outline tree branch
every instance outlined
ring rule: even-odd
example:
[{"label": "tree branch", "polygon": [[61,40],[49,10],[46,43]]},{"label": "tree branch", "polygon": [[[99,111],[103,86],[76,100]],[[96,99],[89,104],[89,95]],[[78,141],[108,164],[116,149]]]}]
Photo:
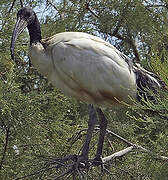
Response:
[{"label": "tree branch", "polygon": [[12,3],[12,4],[8,12],[9,15],[10,13],[13,8],[15,4],[16,0],[14,0]]},{"label": "tree branch", "polygon": [[54,4],[49,0],[47,0],[47,3],[53,7],[58,13],[61,19],[65,18],[64,17],[64,16]]},{"label": "tree branch", "polygon": [[23,8],[23,1],[21,0],[20,1],[21,8]]},{"label": "tree branch", "polygon": [[[143,150],[143,151],[148,153],[152,153],[151,151],[146,149],[146,148],[143,147],[132,143],[120,136],[113,132],[109,130],[106,130],[107,133],[114,136],[120,140],[124,142],[128,145],[130,145],[130,146],[127,150],[127,148],[123,150],[122,151],[122,152],[117,152],[117,156],[120,156],[118,155],[122,156],[122,153],[124,154],[123,155],[133,150],[134,149],[139,149]],[[166,161],[168,160],[168,157],[164,156],[161,156],[157,154],[155,158],[158,159]],[[110,159],[111,156],[111,159],[115,157],[113,156],[116,156],[115,152],[114,154],[113,154],[107,157],[110,157],[106,159]],[[98,127],[97,129],[99,129]]]},{"label": "tree branch", "polygon": [[99,18],[99,16],[93,12],[93,11],[90,7],[88,1],[86,4],[86,9],[93,15],[97,18]]},{"label": "tree branch", "polygon": [[105,163],[115,158],[121,157],[122,156],[132,151],[135,147],[134,146],[130,146],[130,147],[124,149],[113,154],[109,156],[107,156],[103,158],[102,157],[102,162]]},{"label": "tree branch", "polygon": [[[122,153],[124,153],[123,155],[133,150],[134,149],[139,149],[143,151],[148,153],[152,153],[151,151],[139,145],[132,143],[124,138],[113,132],[107,129],[106,131],[107,135],[111,135],[115,137],[125,143],[129,146],[130,146],[128,150],[126,147],[126,150],[122,150],[122,151],[120,154],[120,150],[119,152],[116,153],[118,153],[117,156],[119,156],[121,154],[122,157]],[[164,160],[168,160],[168,157],[164,156],[156,155],[156,158],[159,159]],[[77,135],[77,136],[82,132],[87,130],[88,129],[83,129],[81,130],[76,133]],[[111,155],[110,155],[108,159],[110,159],[111,156],[111,160],[113,157],[114,159],[115,153]],[[93,130],[97,131],[101,129],[100,128],[97,127]]]}]

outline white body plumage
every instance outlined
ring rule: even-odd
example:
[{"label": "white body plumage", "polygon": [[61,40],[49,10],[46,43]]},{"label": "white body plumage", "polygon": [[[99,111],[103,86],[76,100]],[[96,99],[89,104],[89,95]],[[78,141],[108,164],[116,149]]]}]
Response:
[{"label": "white body plumage", "polygon": [[66,95],[71,96],[76,98],[93,104],[109,106],[116,104],[121,104],[118,102],[123,101],[128,103],[131,102],[131,98],[136,98],[137,89],[135,73],[129,67],[126,61],[122,58],[121,53],[113,46],[101,39],[97,37],[90,35],[86,33],[78,32],[63,32],[55,35],[49,38],[37,43],[33,43],[30,47],[29,53],[29,57],[32,63],[38,70],[41,74],[45,75],[52,84],[63,91]]}]

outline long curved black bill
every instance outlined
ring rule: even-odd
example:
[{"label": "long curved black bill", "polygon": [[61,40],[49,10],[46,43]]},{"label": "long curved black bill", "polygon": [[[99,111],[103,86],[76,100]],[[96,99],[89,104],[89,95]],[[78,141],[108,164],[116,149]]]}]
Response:
[{"label": "long curved black bill", "polygon": [[23,31],[27,25],[27,22],[23,19],[21,19],[20,17],[18,18],[13,31],[11,40],[11,44],[10,48],[11,56],[12,60],[14,60],[14,51],[15,43],[18,37]]}]

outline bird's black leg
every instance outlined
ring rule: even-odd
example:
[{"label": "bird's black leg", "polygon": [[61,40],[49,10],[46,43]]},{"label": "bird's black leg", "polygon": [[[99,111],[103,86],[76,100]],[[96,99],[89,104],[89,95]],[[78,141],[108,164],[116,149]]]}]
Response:
[{"label": "bird's black leg", "polygon": [[107,126],[107,120],[104,114],[100,108],[97,108],[97,110],[100,122],[100,131],[98,144],[95,158],[94,159],[93,165],[94,163],[94,165],[98,165],[102,164],[102,160],[101,159],[103,146],[104,140],[105,135]]},{"label": "bird's black leg", "polygon": [[88,108],[89,108],[89,113],[90,117],[89,115],[88,128],[87,133],[85,141],[83,145],[81,156],[83,158],[85,159],[83,160],[88,160],[89,146],[92,136],[93,131],[97,120],[96,116],[96,112],[93,106],[93,105],[90,104]]}]

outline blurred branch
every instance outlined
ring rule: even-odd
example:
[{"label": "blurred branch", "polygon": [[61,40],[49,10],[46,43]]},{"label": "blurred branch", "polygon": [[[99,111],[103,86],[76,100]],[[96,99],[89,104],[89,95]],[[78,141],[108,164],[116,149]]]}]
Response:
[{"label": "blurred branch", "polygon": [[113,152],[114,150],[114,148],[111,142],[107,136],[107,141],[112,150]]},{"label": "blurred branch", "polygon": [[61,19],[65,18],[64,17],[64,13],[61,13],[59,9],[49,0],[47,0],[47,3],[53,7],[58,13]]},{"label": "blurred branch", "polygon": [[60,15],[61,16],[61,14],[59,12],[58,8],[49,0],[47,0],[47,3],[54,7],[54,9],[56,9]]},{"label": "blurred branch", "polygon": [[[102,162],[105,163],[113,159],[121,157],[126,154],[130,152],[135,149],[138,149],[139,148],[144,150],[149,153],[150,153],[150,151],[140,146],[133,145],[135,146],[131,146],[122,150],[112,154],[112,155],[107,156],[103,158],[102,157]],[[156,157],[153,157],[159,160],[168,161],[168,157],[164,156],[156,155]]]},{"label": "blurred branch", "polygon": [[14,0],[12,3],[12,4],[8,12],[9,15],[10,13],[13,8],[15,4],[16,0]]},{"label": "blurred branch", "polygon": [[4,160],[5,160],[5,156],[7,151],[7,148],[9,140],[9,129],[7,126],[6,131],[6,135],[4,149],[3,154],[1,159],[0,166],[0,171],[2,169]]},{"label": "blurred branch", "polygon": [[7,22],[9,21],[7,21],[12,10],[15,4],[16,0],[13,0],[11,7],[10,6],[8,13],[7,11],[6,16],[7,18],[3,21],[2,22],[2,23],[0,31],[2,32],[4,27],[6,23]]},{"label": "blurred branch", "polygon": [[97,18],[99,18],[99,16],[95,14],[91,8],[90,7],[88,1],[86,4],[86,9],[93,15]]},{"label": "blurred branch", "polygon": [[20,1],[21,8],[23,8],[23,1],[21,0]]},{"label": "blurred branch", "polygon": [[[13,8],[15,4],[16,0],[13,0],[12,4],[8,12],[9,15],[10,13]],[[20,0],[20,4],[23,9],[23,2],[24,1]]]}]

